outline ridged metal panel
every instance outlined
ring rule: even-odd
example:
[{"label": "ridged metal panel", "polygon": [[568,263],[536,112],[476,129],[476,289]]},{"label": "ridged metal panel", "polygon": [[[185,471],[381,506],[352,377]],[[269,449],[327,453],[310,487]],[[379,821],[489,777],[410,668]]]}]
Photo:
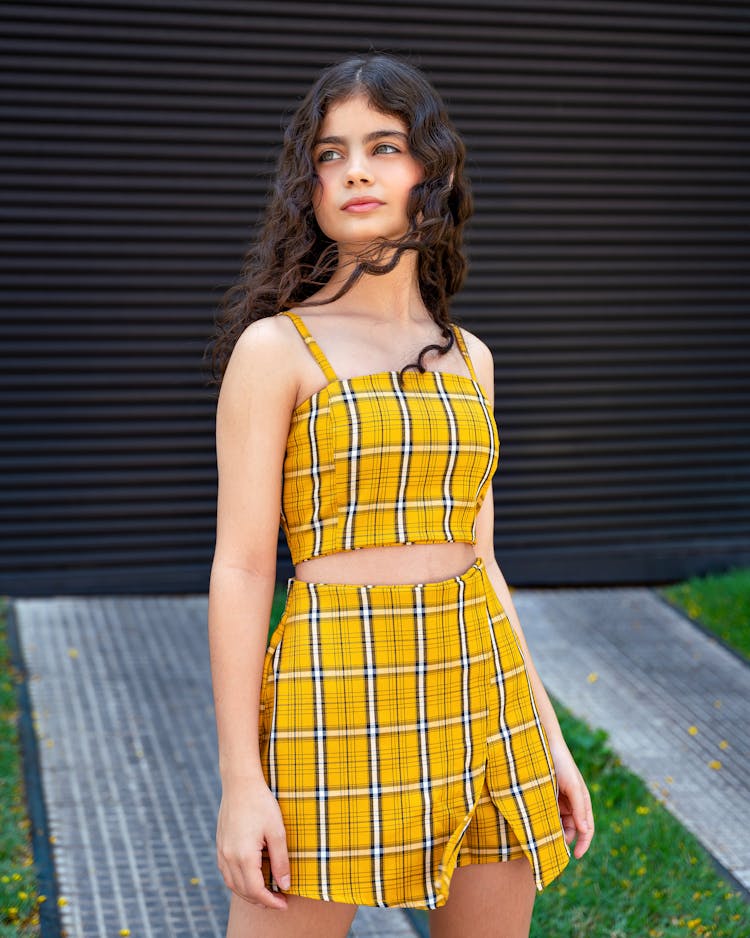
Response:
[{"label": "ridged metal panel", "polygon": [[[749,3],[523,2],[382,1],[370,4],[231,2],[3,3],[0,48],[3,58],[2,165],[3,405],[0,589],[10,593],[204,591],[207,587],[215,524],[214,402],[199,365],[217,300],[234,276],[262,206],[283,120],[323,63],[370,46],[410,54],[436,80],[468,145],[477,212],[470,234],[471,280],[455,307],[456,318],[491,344],[496,358],[496,411],[503,449],[495,485],[497,555],[508,580],[517,585],[657,581],[750,560],[749,367],[748,269],[750,7]],[[280,572],[288,573],[288,554],[281,540]]]}]

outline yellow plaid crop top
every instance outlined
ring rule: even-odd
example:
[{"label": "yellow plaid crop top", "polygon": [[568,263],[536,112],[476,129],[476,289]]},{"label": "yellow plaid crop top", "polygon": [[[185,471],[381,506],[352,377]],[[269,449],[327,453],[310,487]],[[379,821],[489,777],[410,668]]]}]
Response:
[{"label": "yellow plaid crop top", "polygon": [[472,377],[437,371],[406,371],[402,391],[396,370],[339,379],[299,316],[286,310],[282,313],[291,319],[329,382],[293,410],[283,466],[281,524],[295,565],[307,559],[353,549],[401,544],[456,542],[476,543],[475,518],[491,483],[499,456],[498,433],[492,410],[477,379],[460,330],[454,327],[454,334]]}]

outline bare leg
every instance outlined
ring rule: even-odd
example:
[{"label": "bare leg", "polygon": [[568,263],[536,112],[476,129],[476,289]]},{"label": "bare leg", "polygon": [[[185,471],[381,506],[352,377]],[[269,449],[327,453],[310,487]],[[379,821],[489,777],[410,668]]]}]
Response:
[{"label": "bare leg", "polygon": [[469,934],[474,938],[528,938],[536,889],[530,864],[524,856],[515,860],[483,864],[473,864],[456,869],[451,880],[449,897],[446,905],[429,913],[431,938],[460,938]]},{"label": "bare leg", "polygon": [[296,938],[301,935],[311,938],[344,938],[357,911],[358,906],[301,897],[287,894],[288,908],[283,911],[265,909],[250,903],[232,893],[226,938]]}]

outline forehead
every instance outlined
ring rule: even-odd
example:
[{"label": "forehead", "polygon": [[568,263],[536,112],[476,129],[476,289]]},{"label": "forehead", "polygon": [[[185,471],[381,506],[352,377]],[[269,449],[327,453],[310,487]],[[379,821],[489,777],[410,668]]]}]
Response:
[{"label": "forehead", "polygon": [[331,134],[342,135],[349,133],[367,132],[373,130],[381,130],[392,129],[407,133],[409,128],[400,117],[379,110],[372,105],[367,97],[363,95],[357,95],[338,101],[330,105],[320,126],[319,135],[326,136]]}]

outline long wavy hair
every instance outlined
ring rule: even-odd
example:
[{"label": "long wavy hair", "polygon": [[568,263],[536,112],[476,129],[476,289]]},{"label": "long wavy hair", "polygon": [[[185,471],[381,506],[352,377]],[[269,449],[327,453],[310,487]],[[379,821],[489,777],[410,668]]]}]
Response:
[{"label": "long wavy hair", "polygon": [[323,70],[287,125],[273,184],[259,236],[245,253],[239,276],[222,297],[215,320],[215,331],[203,357],[210,358],[211,383],[220,386],[233,346],[248,324],[291,307],[304,307],[309,298],[329,280],[338,263],[337,245],[319,229],[312,205],[318,179],[313,160],[314,145],[326,113],[332,105],[360,93],[365,96],[373,108],[401,119],[408,129],[408,144],[411,154],[423,167],[423,180],[413,187],[407,204],[408,230],[399,240],[380,238],[361,255],[348,278],[329,303],[341,298],[364,274],[383,274],[393,270],[406,250],[418,252],[418,278],[422,300],[446,341],[446,345],[428,345],[398,375],[411,368],[426,371],[421,359],[431,349],[445,355],[454,342],[448,303],[464,282],[467,265],[462,246],[464,224],[472,213],[472,197],[464,171],[465,148],[436,90],[418,68],[386,52],[352,56]]}]

